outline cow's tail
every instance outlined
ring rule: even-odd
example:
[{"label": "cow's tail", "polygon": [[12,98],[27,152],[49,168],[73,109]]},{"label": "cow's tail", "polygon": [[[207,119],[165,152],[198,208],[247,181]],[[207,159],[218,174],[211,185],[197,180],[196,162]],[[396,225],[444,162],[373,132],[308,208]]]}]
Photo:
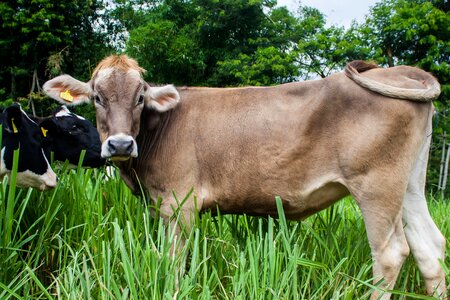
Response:
[{"label": "cow's tail", "polygon": [[370,69],[377,68],[377,64],[368,63],[361,61],[354,61],[347,64],[345,68],[345,74],[355,82],[360,85],[372,91],[388,97],[423,102],[428,102],[437,98],[441,92],[439,83],[433,76],[426,72],[419,69],[414,69],[419,71],[420,79],[415,79],[422,82],[426,87],[422,89],[413,89],[396,87],[382,83],[370,78],[361,75],[360,73]]}]

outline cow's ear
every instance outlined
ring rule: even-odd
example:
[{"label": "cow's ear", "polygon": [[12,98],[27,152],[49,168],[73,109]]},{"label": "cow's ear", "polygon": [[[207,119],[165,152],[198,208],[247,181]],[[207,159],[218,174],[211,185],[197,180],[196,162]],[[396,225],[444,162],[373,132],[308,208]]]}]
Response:
[{"label": "cow's ear", "polygon": [[19,105],[13,105],[5,109],[6,119],[7,120],[6,125],[6,130],[9,132],[13,133],[17,133],[21,130],[22,124],[22,113],[21,109]]},{"label": "cow's ear", "polygon": [[179,102],[180,98],[179,93],[173,85],[169,85],[157,87],[152,87],[146,84],[145,89],[145,104],[147,108],[153,109],[160,112],[165,112],[169,110],[174,108]]},{"label": "cow's ear", "polygon": [[44,137],[45,138],[50,138],[50,136],[53,136],[58,133],[58,127],[55,122],[54,117],[49,117],[40,122],[39,124],[42,134]]},{"label": "cow's ear", "polygon": [[72,77],[68,75],[61,75],[50,80],[45,83],[43,87],[44,92],[50,97],[54,99],[63,104],[70,105],[70,106],[77,105],[84,103],[89,103],[93,92],[89,82],[87,83],[77,80]]},{"label": "cow's ear", "polygon": [[68,109],[66,105],[62,105],[53,111],[52,114],[54,117],[69,116],[71,115],[71,113],[69,109]]}]

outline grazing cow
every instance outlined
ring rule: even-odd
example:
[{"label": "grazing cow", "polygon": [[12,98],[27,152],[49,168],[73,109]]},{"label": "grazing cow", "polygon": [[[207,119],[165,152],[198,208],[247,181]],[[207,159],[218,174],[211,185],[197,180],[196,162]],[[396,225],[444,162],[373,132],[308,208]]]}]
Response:
[{"label": "grazing cow", "polygon": [[57,183],[56,175],[51,168],[44,154],[42,136],[41,130],[37,123],[30,119],[20,106],[16,104],[5,109],[0,115],[0,119],[2,126],[1,160],[0,163],[0,179],[11,172],[13,164],[13,158],[14,150],[19,149],[19,155],[17,179],[17,185],[21,187],[33,187],[42,190],[47,190],[55,187]]},{"label": "grazing cow", "polygon": [[84,118],[69,111],[66,106],[61,106],[53,112],[51,116],[44,118],[36,118],[42,129],[43,135],[43,148],[48,159],[53,151],[55,160],[63,161],[67,160],[74,165],[78,164],[82,150],[85,150],[85,155],[81,166],[95,168],[103,166],[106,160],[101,157],[101,144],[97,130],[92,123]]},{"label": "grazing cow", "polygon": [[[274,196],[280,196],[287,219],[301,219],[325,208],[348,194],[352,195],[361,209],[374,261],[373,271],[376,280],[384,279],[380,286],[389,289],[393,287],[402,265],[411,250],[424,277],[428,294],[445,294],[445,278],[439,259],[444,260],[445,240],[429,215],[424,192],[425,178],[431,134],[432,101],[440,94],[440,85],[431,75],[417,68],[402,66],[385,69],[359,61],[348,64],[344,73],[334,74],[324,79],[269,87],[219,88],[175,88],[171,86],[152,87],[142,79],[142,70],[135,61],[125,56],[110,56],[100,62],[87,84],[65,74],[45,83],[44,90],[51,97],[62,103],[73,104],[93,101],[96,109],[97,125],[102,143],[102,156],[114,160],[120,169],[122,177],[131,189],[137,190],[141,182],[153,199],[162,196],[161,215],[171,216],[178,205],[171,191],[184,195],[193,187],[195,194],[181,208],[186,226],[191,225],[194,210],[220,209],[224,213],[244,213],[258,215],[278,215]],[[382,298],[389,298],[391,294],[385,293]],[[376,290],[371,297],[379,297]]]}]

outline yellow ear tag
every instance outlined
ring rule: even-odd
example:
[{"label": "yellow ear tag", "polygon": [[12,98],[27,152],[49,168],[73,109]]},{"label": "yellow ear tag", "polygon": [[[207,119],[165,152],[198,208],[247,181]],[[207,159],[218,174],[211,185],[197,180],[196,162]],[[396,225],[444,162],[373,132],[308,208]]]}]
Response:
[{"label": "yellow ear tag", "polygon": [[44,137],[46,137],[48,130],[42,127],[41,126],[41,130]]},{"label": "yellow ear tag", "polygon": [[13,126],[13,131],[14,133],[18,133],[18,130],[15,124],[14,123],[14,118],[11,118],[12,128]]},{"label": "yellow ear tag", "polygon": [[71,95],[70,90],[66,90],[66,91],[60,93],[60,97],[65,100],[71,102],[74,100],[73,96]]}]

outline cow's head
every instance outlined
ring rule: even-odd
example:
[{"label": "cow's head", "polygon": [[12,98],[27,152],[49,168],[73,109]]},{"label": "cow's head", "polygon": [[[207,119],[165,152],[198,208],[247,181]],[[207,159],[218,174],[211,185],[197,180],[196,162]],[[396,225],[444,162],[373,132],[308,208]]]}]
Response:
[{"label": "cow's head", "polygon": [[80,157],[81,151],[85,149],[85,155],[82,164],[84,166],[97,168],[105,164],[105,160],[101,156],[101,144],[98,133],[95,127],[91,122],[80,116],[73,113],[65,106],[61,106],[53,112],[52,116],[44,119],[39,122],[44,136],[43,140],[44,150],[47,157],[50,157],[50,152],[54,152],[54,160],[64,161],[67,160],[72,164],[77,165]]},{"label": "cow's head", "polygon": [[139,67],[136,61],[124,55],[110,56],[101,61],[95,69],[91,80],[86,83],[77,80],[68,75],[62,75],[44,83],[44,90],[47,95],[64,104],[73,105],[89,102],[93,102],[96,110],[97,126],[102,144],[101,154],[102,158],[111,158],[115,160],[126,160],[132,157],[137,157],[138,153],[136,138],[139,132],[141,115],[144,109],[150,109],[160,113],[163,113],[175,107],[179,100],[179,95],[176,89],[171,85],[152,87],[142,79],[143,69]]},{"label": "cow's head", "polygon": [[40,127],[24,113],[19,105],[12,105],[6,109],[1,115],[2,131],[2,142],[0,172],[0,178],[12,171],[14,150],[19,149],[19,158],[17,178],[17,185],[23,187],[33,187],[42,190],[46,190],[55,187],[57,183],[57,179],[44,154],[43,148],[42,133]]}]

